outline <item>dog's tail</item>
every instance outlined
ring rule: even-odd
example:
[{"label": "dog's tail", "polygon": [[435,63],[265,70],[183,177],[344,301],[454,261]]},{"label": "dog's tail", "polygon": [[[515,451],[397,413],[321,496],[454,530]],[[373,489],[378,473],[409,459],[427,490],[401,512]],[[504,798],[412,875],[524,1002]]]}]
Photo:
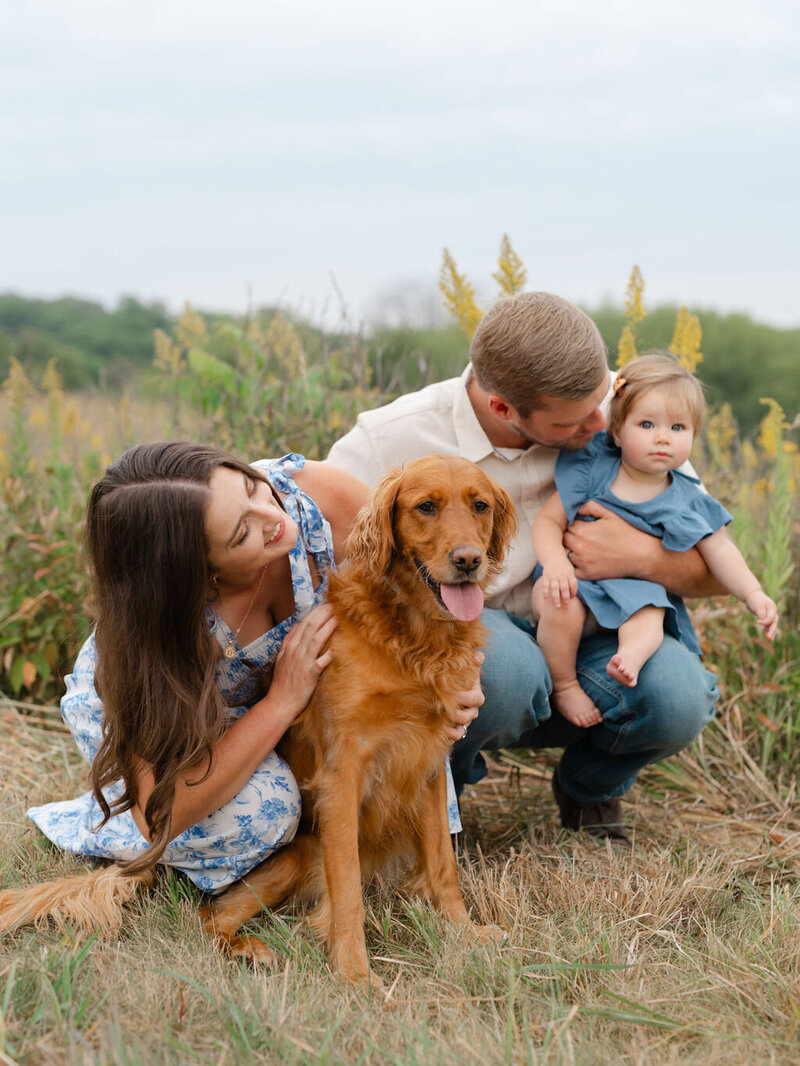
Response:
[{"label": "dog's tail", "polygon": [[114,864],[90,872],[25,887],[0,892],[0,934],[9,933],[23,925],[33,923],[40,927],[52,921],[60,928],[68,927],[83,932],[114,932],[121,927],[124,906],[135,896],[140,887],[148,887],[154,876],[152,868],[129,875],[122,866]]}]

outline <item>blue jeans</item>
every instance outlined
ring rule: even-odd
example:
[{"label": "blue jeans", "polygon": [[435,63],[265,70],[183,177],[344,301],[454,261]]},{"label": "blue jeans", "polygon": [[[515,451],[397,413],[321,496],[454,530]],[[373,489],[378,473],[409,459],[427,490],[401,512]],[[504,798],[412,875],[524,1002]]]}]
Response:
[{"label": "blue jeans", "polygon": [[490,633],[480,679],[486,700],[465,738],[454,745],[451,762],[456,789],[479,780],[487,773],[481,750],[507,747],[566,748],[558,771],[564,790],[581,804],[598,803],[627,792],[643,767],[687,748],[712,718],[719,693],[714,676],[702,666],[698,656],[666,634],[660,648],[642,668],[636,687],[626,688],[613,681],[604,668],[617,648],[616,634],[603,633],[581,641],[577,666],[578,680],[603,715],[603,722],[587,729],[575,726],[550,707],[548,696],[552,688],[548,669],[529,623],[502,610],[485,609],[480,618]]}]

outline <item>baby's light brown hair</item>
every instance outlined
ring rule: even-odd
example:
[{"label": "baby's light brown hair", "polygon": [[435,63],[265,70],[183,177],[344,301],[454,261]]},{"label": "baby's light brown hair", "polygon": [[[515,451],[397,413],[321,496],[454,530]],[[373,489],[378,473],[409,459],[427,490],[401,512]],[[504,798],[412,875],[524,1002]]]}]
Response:
[{"label": "baby's light brown hair", "polygon": [[657,388],[667,390],[676,407],[687,412],[695,434],[701,429],[705,418],[707,406],[702,384],[668,352],[652,352],[634,359],[621,368],[613,386],[613,394],[609,405],[608,422],[608,432],[613,438],[618,435],[634,404],[647,393]]}]

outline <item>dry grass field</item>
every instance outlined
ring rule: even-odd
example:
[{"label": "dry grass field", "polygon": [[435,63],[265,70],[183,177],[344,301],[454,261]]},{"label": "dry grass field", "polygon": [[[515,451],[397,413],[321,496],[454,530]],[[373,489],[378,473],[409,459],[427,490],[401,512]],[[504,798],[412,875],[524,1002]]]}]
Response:
[{"label": "dry grass field", "polygon": [[[284,960],[274,970],[255,970],[221,957],[201,930],[197,915],[200,894],[182,876],[162,871],[154,890],[131,905],[120,936],[82,941],[54,928],[26,929],[0,941],[0,1062],[35,1064],[287,1063],[322,1064],[535,1064],[800,1063],[800,825],[795,796],[781,796],[746,754],[729,708],[692,751],[644,773],[624,805],[635,834],[631,851],[620,851],[559,829],[549,786],[549,759],[520,753],[498,752],[487,780],[467,790],[463,802],[464,832],[458,842],[460,876],[469,909],[480,921],[497,923],[509,932],[505,945],[479,948],[465,941],[435,914],[379,884],[368,891],[368,941],[375,968],[391,992],[377,1001],[338,984],[298,913],[287,910],[252,923]],[[9,702],[0,722],[4,770],[0,854],[2,887],[75,872],[81,861],[57,852],[25,820],[25,806],[77,793],[84,787],[85,771],[53,707],[23,714]]]}]

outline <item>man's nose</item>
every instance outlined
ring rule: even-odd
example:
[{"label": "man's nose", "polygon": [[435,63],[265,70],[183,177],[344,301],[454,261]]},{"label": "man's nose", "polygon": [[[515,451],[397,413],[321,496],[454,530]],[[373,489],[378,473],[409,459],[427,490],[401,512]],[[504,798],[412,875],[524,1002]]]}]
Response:
[{"label": "man's nose", "polygon": [[588,431],[596,432],[605,428],[607,423],[606,418],[600,408],[596,408],[588,418],[583,422],[583,428]]}]

